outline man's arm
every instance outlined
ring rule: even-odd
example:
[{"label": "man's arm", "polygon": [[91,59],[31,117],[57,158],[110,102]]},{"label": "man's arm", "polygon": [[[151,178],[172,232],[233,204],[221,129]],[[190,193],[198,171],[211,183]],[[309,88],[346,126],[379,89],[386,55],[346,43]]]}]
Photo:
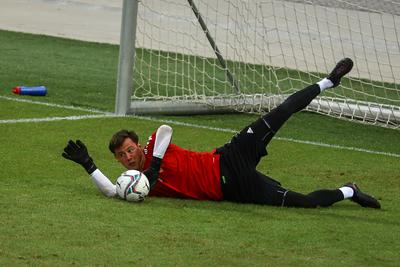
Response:
[{"label": "man's arm", "polygon": [[112,197],[116,195],[116,187],[95,165],[93,160],[90,156],[86,147],[82,141],[78,140],[74,142],[70,139],[62,154],[63,157],[67,159],[75,162],[81,165],[92,178],[93,181],[98,188],[104,195],[108,197]]},{"label": "man's arm", "polygon": [[160,169],[162,160],[171,141],[173,131],[171,127],[167,125],[163,125],[158,128],[156,133],[152,159],[149,168],[143,172],[149,180],[150,184],[150,189],[156,184]]},{"label": "man's arm", "polygon": [[93,181],[101,192],[106,196],[108,197],[112,197],[116,196],[116,185],[115,185],[98,169],[96,169],[91,175]]}]

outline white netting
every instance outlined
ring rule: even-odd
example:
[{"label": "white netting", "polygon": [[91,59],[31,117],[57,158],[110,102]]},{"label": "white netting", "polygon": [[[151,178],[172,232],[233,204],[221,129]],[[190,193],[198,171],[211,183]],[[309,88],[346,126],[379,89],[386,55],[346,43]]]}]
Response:
[{"label": "white netting", "polygon": [[[187,0],[144,0],[139,2],[134,83],[134,99],[147,102],[156,99],[170,102],[187,100],[208,105],[234,103],[233,109],[261,112],[276,105],[277,101],[271,101],[271,97],[284,96],[317,81],[328,73],[342,57],[351,57],[356,64],[348,79],[343,80],[342,85],[325,93],[310,105],[311,110],[334,116],[343,117],[399,127],[400,121],[400,90],[399,86],[400,72],[400,4],[392,1],[372,1],[368,0],[334,1],[323,0],[313,1],[202,0],[194,1],[209,31],[239,86],[235,88],[227,77],[226,71],[218,60]],[[382,117],[378,114],[389,114]]]}]

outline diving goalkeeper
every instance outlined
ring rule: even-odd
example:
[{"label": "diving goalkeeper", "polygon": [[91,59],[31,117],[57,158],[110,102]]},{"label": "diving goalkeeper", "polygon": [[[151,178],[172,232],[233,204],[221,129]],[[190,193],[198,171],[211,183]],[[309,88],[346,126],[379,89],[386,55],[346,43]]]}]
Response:
[{"label": "diving goalkeeper", "polygon": [[[336,189],[322,189],[306,194],[299,193],[285,188],[277,181],[256,170],[257,165],[262,157],[267,155],[266,147],[279,129],[293,114],[303,109],[318,95],[324,90],[338,86],[342,77],[352,70],[353,64],[352,59],[346,58],[339,61],[328,77],[291,95],[281,104],[246,127],[232,138],[230,142],[210,152],[196,152],[187,150],[171,143],[172,128],[166,125],[161,126],[157,131],[150,136],[145,147],[140,146],[138,135],[133,131],[122,130],[114,134],[109,144],[109,148],[116,158],[125,168],[143,171],[149,179],[151,185],[150,196],[156,196],[193,199],[202,200],[227,201],[289,207],[299,207],[306,208],[327,207],[345,199],[349,199],[364,207],[380,208],[380,203],[373,197],[361,191],[355,183],[350,182]],[[97,168],[82,142],[69,141],[64,150],[63,156],[82,165],[91,176],[93,180],[102,193],[107,196],[116,196],[115,185]]]}]

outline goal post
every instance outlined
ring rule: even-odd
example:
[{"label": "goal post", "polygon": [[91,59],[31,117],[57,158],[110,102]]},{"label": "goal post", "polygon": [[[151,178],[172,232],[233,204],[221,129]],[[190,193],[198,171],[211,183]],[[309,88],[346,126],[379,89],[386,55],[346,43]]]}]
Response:
[{"label": "goal post", "polygon": [[120,40],[119,63],[118,68],[115,113],[118,115],[124,115],[130,112],[132,90],[133,80],[132,81],[135,56],[135,44],[137,20],[138,0],[124,0],[123,3],[122,12],[121,33]]},{"label": "goal post", "polygon": [[[390,1],[363,1],[355,0],[339,1],[317,0],[308,1],[304,0],[165,0],[127,1],[123,4],[137,5],[136,27],[130,31],[137,34],[124,44],[134,50],[135,57],[129,68],[134,73],[124,78],[130,79],[132,94],[126,98],[117,92],[116,112],[120,101],[130,100],[130,105],[121,113],[150,114],[185,114],[239,111],[243,112],[262,113],[276,106],[288,95],[326,76],[340,58],[351,57],[356,65],[339,87],[324,92],[311,103],[307,110],[336,117],[399,128],[400,120],[400,5]],[[124,45],[123,39],[126,34],[121,31],[121,52]],[[119,74],[118,85],[123,84]],[[123,15],[122,30],[125,23]]]}]

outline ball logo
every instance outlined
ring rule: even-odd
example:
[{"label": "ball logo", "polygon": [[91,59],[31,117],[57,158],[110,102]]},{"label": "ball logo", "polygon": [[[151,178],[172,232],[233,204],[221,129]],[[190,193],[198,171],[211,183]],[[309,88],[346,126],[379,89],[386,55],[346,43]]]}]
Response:
[{"label": "ball logo", "polygon": [[126,200],[126,198],[128,194],[135,193],[140,194],[135,191],[135,189],[137,184],[140,178],[141,174],[142,173],[137,173],[139,174],[131,175],[127,175],[125,176],[129,176],[131,180],[127,186],[125,190],[124,196]]},{"label": "ball logo", "polygon": [[135,170],[130,170],[123,173],[117,180],[117,192],[120,197],[128,201],[140,202],[144,200],[150,190],[149,182],[145,174]]}]

